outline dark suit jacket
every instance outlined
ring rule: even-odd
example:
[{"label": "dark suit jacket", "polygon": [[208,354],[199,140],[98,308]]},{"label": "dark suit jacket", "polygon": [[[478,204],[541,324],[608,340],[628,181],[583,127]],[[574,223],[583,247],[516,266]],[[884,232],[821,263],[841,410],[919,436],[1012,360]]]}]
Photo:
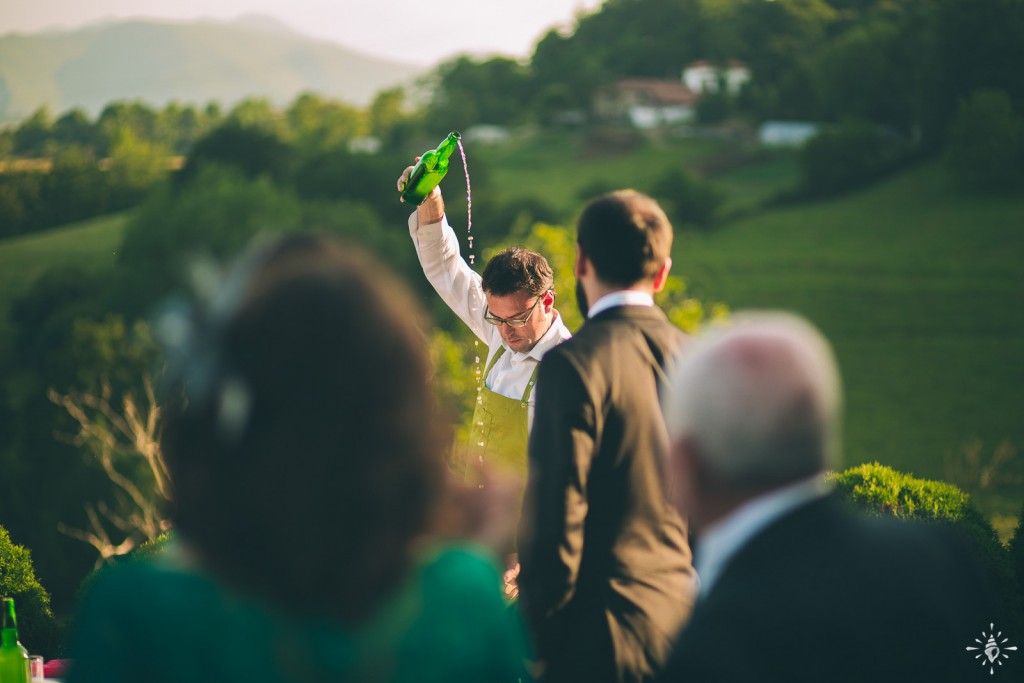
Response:
[{"label": "dark suit jacket", "polygon": [[992,676],[965,648],[994,622],[998,631],[1001,613],[969,547],[948,528],[865,516],[848,509],[835,494],[802,506],[767,527],[732,557],[706,596],[701,596],[660,680],[667,682],[783,682],[788,683],[1008,681],[1014,680],[1012,658]]},{"label": "dark suit jacket", "polygon": [[611,308],[588,320],[574,337],[546,353],[540,365],[536,389],[537,399],[530,441],[529,478],[520,535],[520,600],[549,681],[648,681],[667,659],[672,640],[690,611],[686,596],[693,590],[694,576],[684,523],[666,498],[662,463],[667,451],[667,435],[657,393],[666,368],[686,337],[657,308],[632,306]]}]

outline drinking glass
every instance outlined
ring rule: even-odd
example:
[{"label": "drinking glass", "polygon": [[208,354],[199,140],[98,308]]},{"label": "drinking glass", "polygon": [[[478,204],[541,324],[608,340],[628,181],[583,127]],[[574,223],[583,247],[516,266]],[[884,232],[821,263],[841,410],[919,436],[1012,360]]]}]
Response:
[{"label": "drinking glass", "polygon": [[29,665],[31,680],[33,683],[37,681],[42,681],[45,679],[44,668],[44,657],[37,655],[29,655]]}]

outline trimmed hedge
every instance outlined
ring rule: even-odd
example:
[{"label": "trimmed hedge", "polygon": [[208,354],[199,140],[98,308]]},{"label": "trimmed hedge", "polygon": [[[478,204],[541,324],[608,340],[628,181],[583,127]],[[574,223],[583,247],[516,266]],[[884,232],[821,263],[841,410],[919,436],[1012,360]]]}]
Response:
[{"label": "trimmed hedge", "polygon": [[14,598],[18,617],[19,639],[31,653],[52,657],[57,653],[58,636],[57,627],[50,604],[50,596],[36,578],[29,550],[13,542],[8,531],[0,525],[0,596]]},{"label": "trimmed hedge", "polygon": [[897,135],[866,122],[848,121],[819,133],[805,145],[800,154],[801,184],[797,194],[808,199],[825,198],[864,187],[907,165],[915,159],[913,145]]},{"label": "trimmed hedge", "polygon": [[919,479],[875,462],[854,467],[830,476],[837,489],[854,504],[870,513],[908,519],[945,521],[962,530],[975,544],[980,559],[990,572],[1001,592],[1016,603],[1020,598],[1011,561],[1011,551],[1000,543],[998,536],[991,525],[972,503],[969,496],[954,485],[940,481]]}]

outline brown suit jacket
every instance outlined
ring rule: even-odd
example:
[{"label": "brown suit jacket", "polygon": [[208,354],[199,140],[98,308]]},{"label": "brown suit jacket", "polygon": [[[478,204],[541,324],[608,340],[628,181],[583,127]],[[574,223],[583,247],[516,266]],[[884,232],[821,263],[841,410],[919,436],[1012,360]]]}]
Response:
[{"label": "brown suit jacket", "polygon": [[520,534],[520,601],[545,667],[545,681],[648,681],[665,663],[673,640],[689,613],[695,579],[685,526],[667,498],[663,465],[668,441],[658,394],[670,362],[686,338],[656,307],[623,306],[606,310],[586,322],[573,338],[548,352],[540,364],[536,390],[537,399],[529,449],[529,479]]}]

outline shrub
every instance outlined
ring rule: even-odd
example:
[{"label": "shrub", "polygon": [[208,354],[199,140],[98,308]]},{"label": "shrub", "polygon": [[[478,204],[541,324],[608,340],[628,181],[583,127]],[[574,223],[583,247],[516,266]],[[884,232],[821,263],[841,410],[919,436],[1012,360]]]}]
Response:
[{"label": "shrub", "polygon": [[1017,185],[1024,170],[1024,119],[1015,114],[1010,99],[1005,92],[994,90],[979,90],[961,104],[949,131],[946,161],[952,173],[963,188],[975,191],[1005,191]]},{"label": "shrub", "polygon": [[45,656],[52,656],[56,653],[57,637],[57,629],[50,603],[50,596],[36,578],[29,550],[13,542],[7,530],[0,525],[0,595],[14,598],[18,615],[19,639],[32,653],[41,653]]},{"label": "shrub", "polygon": [[1013,574],[1007,550],[999,541],[994,529],[971,502],[969,496],[954,485],[945,482],[919,479],[877,463],[868,463],[851,468],[830,477],[838,490],[857,506],[873,514],[888,515],[904,519],[935,520],[949,523],[961,530],[975,544],[981,561],[995,579],[997,587],[1006,595],[1013,594]]},{"label": "shrub", "polygon": [[824,197],[863,187],[900,168],[912,159],[911,148],[908,142],[895,134],[864,122],[847,122],[833,129],[823,131],[809,141],[800,154],[801,185],[800,194],[809,198]]},{"label": "shrub", "polygon": [[712,226],[724,196],[710,183],[681,168],[672,168],[662,175],[651,188],[650,193],[662,203],[671,220],[679,226],[704,228]]},{"label": "shrub", "polygon": [[173,539],[173,533],[170,531],[165,531],[157,537],[147,541],[138,546],[135,550],[124,557],[139,559],[148,558],[152,558],[162,553]]},{"label": "shrub", "polygon": [[1010,561],[1015,575],[1016,583],[1016,605],[1019,615],[1024,618],[1024,506],[1023,504],[1018,517],[1018,526],[1009,548]]}]

